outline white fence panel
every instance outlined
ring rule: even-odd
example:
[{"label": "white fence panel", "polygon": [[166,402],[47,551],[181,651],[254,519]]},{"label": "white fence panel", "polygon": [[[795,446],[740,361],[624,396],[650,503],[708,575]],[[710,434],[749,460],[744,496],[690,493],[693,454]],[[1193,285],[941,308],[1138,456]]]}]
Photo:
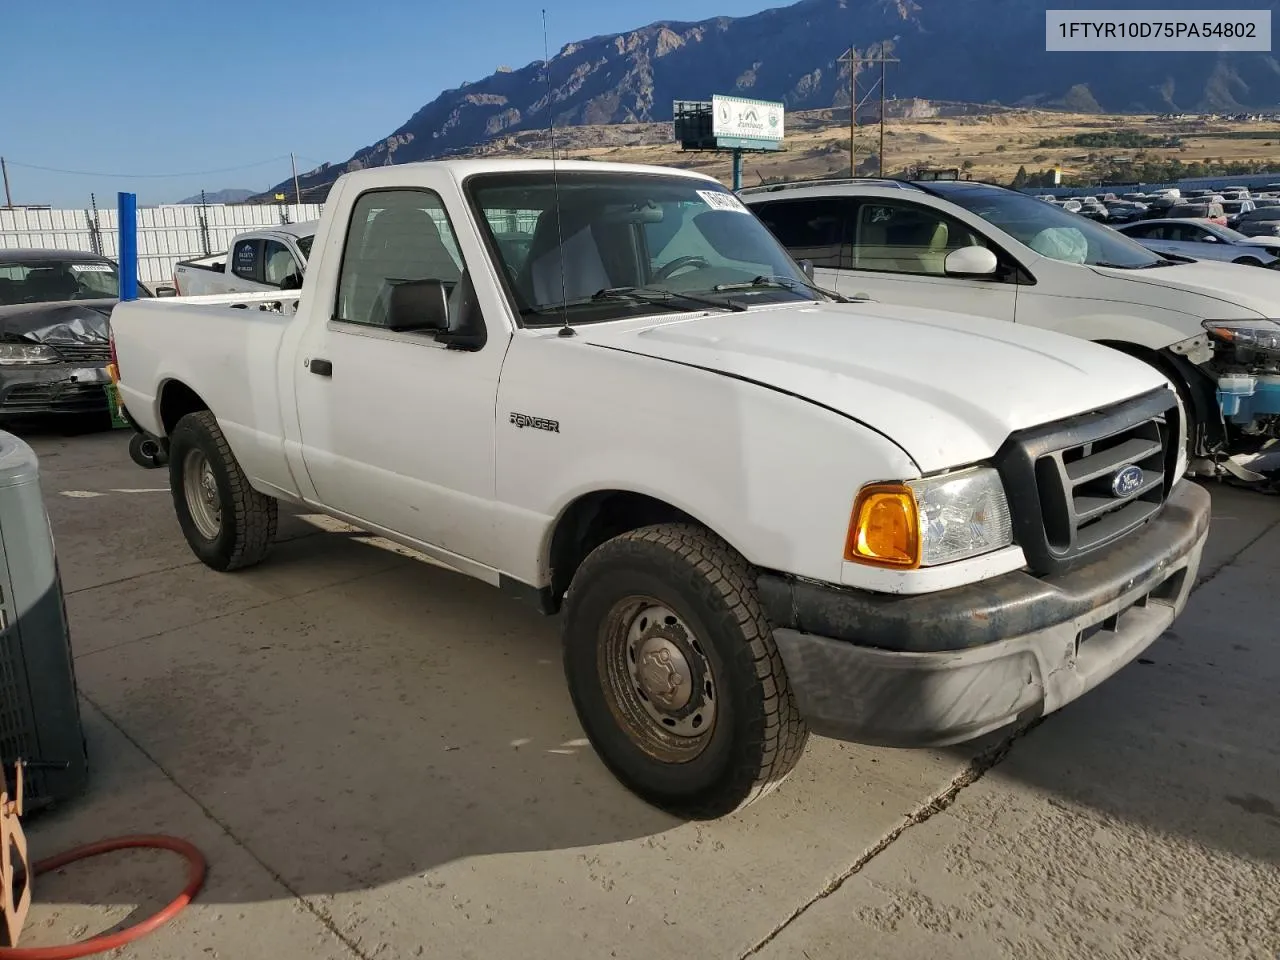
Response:
[{"label": "white fence panel", "polygon": [[[226,251],[235,235],[249,229],[280,225],[284,213],[291,223],[319,219],[322,208],[320,204],[284,205],[171,205],[137,210],[139,279],[147,284],[170,283],[177,261]],[[96,223],[93,210],[36,210],[0,208],[0,248],[43,248],[100,253],[114,260],[118,254],[117,212],[114,208],[98,210]]]}]

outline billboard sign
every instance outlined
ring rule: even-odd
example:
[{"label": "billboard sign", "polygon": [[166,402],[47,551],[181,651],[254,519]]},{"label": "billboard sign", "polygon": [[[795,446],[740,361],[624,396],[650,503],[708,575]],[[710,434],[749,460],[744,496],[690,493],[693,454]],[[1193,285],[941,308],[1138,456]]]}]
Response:
[{"label": "billboard sign", "polygon": [[741,146],[750,146],[753,142],[763,146],[776,148],[783,138],[784,130],[784,105],[779,102],[762,101],[717,95],[712,97],[713,127],[713,136],[721,141],[741,141]]}]

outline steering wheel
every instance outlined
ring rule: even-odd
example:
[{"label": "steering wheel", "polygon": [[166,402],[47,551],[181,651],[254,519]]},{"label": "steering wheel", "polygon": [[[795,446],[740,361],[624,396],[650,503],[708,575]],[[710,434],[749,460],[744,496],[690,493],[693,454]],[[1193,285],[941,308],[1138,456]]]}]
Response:
[{"label": "steering wheel", "polygon": [[653,280],[658,281],[669,279],[674,274],[682,269],[706,267],[710,265],[706,258],[695,255],[680,256],[661,267],[654,275]]}]

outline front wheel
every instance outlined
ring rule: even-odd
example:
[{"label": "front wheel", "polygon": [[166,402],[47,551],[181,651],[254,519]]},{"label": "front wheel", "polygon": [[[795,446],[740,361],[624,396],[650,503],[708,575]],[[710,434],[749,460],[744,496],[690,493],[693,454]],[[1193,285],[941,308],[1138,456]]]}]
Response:
[{"label": "front wheel", "polygon": [[1241,265],[1258,267],[1262,266],[1261,262],[1257,259],[1252,257],[1241,257],[1232,261],[1233,263]]},{"label": "front wheel", "polygon": [[253,489],[234,456],[213,414],[207,410],[183,416],[171,434],[169,448],[170,485],[177,518],[190,547],[200,560],[215,570],[228,571],[254,565],[264,558],[275,536],[278,517],[278,501]]},{"label": "front wheel", "polygon": [[646,801],[683,817],[711,818],[730,813],[766,795],[786,778],[801,756],[809,734],[790,689],[782,660],[756,597],[750,565],[720,539],[693,525],[669,524],[642,528],[612,539],[591,552],[575,575],[566,601],[564,663],[571,696],[588,738],[614,776]]}]

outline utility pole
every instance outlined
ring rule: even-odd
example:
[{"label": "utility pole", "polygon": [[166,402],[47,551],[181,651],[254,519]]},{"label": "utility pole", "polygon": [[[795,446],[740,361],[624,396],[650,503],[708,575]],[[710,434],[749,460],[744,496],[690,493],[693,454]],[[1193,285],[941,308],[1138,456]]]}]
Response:
[{"label": "utility pole", "polygon": [[[849,64],[850,138],[849,148],[851,176],[856,176],[855,149],[856,123],[857,111],[860,105],[856,96],[856,72],[860,64],[880,64],[879,90],[880,102],[879,137],[879,176],[884,177],[885,116],[886,100],[885,65],[889,63],[899,63],[898,59],[885,56],[882,52],[876,57],[857,57],[855,49],[852,45],[846,54],[839,58],[837,62]],[[868,99],[874,91],[874,87],[867,95]]]},{"label": "utility pole", "polygon": [[857,103],[856,96],[856,66],[858,61],[855,48],[852,43],[847,53],[839,58],[838,62],[849,64],[849,83],[850,121],[849,144],[850,177],[856,177],[855,148],[856,122]]},{"label": "utility pole", "polygon": [[300,208],[301,200],[298,177],[296,169],[296,160],[292,151],[290,154],[293,182],[295,187],[295,202]]},{"label": "utility pole", "polygon": [[12,209],[12,202],[6,162],[4,157],[0,155],[0,174],[2,174],[5,194],[5,202],[6,208]]},{"label": "utility pole", "polygon": [[885,102],[886,98],[885,83],[885,67],[886,61],[882,54],[880,60],[881,74],[879,83],[880,91],[880,116],[878,162],[878,174],[882,179],[884,176],[885,117]]}]

